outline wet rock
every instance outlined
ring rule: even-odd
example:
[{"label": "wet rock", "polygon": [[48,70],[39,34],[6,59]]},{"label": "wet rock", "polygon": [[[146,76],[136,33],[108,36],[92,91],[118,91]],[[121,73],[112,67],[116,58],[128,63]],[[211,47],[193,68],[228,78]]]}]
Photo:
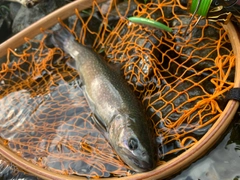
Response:
[{"label": "wet rock", "polygon": [[46,0],[31,8],[30,9],[23,6],[20,8],[14,20],[13,19],[13,23],[12,27],[13,33],[16,33],[22,30],[30,25],[43,17],[53,11],[57,8],[55,1],[47,0]]},{"label": "wet rock", "polygon": [[48,14],[52,12],[58,8],[70,2],[69,0],[59,0],[61,1],[54,0],[56,1],[50,0],[43,0],[40,2],[35,6],[31,8],[27,8],[24,6],[22,6],[17,10],[19,6],[11,4],[13,5],[10,6],[12,14],[12,15],[14,18],[12,27],[13,33],[16,33],[27,27],[38,20],[42,18]]},{"label": "wet rock", "polygon": [[9,6],[11,18],[14,19],[16,16],[18,12],[21,7],[21,4],[17,3],[10,3]]}]

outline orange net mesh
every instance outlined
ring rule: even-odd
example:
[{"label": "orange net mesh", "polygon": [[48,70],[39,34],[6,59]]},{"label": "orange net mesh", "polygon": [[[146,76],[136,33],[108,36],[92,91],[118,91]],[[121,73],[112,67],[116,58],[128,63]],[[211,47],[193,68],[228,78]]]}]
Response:
[{"label": "orange net mesh", "polygon": [[[136,94],[142,101],[154,126],[159,144],[159,160],[158,165],[165,163],[193,146],[211,127],[220,115],[224,107],[224,93],[233,87],[233,83],[235,60],[227,34],[220,25],[203,20],[198,25],[188,37],[182,36],[189,19],[189,15],[183,5],[174,0],[142,2],[136,1],[112,1],[108,7],[93,2],[92,8],[80,12],[76,11],[75,15],[61,22],[76,38],[80,43],[92,46],[95,51],[103,55],[107,61],[120,67],[122,73]],[[81,90],[78,85],[78,74],[68,63],[70,58],[59,48],[54,48],[48,41],[48,35],[44,35],[38,40],[28,40],[17,52],[9,50],[6,57],[0,59],[1,64],[0,75],[0,102],[1,106],[0,113],[0,135],[9,147],[24,158],[42,167],[56,171],[63,174],[74,174],[91,177],[127,176],[131,174],[127,166],[123,163],[104,138],[93,126],[90,117],[91,113]],[[156,29],[128,22],[127,17],[134,15],[156,20],[173,28],[173,33],[169,33]]]}]

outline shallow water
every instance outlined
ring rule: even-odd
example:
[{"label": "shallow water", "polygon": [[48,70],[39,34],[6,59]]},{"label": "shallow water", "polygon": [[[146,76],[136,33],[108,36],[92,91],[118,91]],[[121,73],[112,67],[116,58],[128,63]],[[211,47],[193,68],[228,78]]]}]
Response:
[{"label": "shallow water", "polygon": [[238,109],[238,112],[234,118],[232,123],[217,145],[211,150],[203,157],[192,164],[185,170],[180,173],[180,174],[171,179],[173,180],[229,180],[236,180],[240,179],[240,135],[240,109]]}]

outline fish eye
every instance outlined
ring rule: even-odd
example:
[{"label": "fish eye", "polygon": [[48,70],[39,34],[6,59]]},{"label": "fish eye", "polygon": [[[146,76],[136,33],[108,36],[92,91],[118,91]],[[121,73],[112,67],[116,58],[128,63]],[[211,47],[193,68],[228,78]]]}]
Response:
[{"label": "fish eye", "polygon": [[121,114],[117,114],[115,117],[115,119],[119,120],[122,119],[122,115]]},{"label": "fish eye", "polygon": [[134,150],[138,148],[138,141],[134,138],[130,138],[128,142],[128,146],[130,150]]}]

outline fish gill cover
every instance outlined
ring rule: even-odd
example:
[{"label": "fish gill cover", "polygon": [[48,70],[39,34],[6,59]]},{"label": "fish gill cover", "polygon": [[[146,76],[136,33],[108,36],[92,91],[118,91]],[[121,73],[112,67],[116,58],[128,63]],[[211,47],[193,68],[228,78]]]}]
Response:
[{"label": "fish gill cover", "polygon": [[[136,1],[113,2],[107,7],[94,1],[92,8],[79,12],[60,23],[68,29],[80,43],[90,46],[110,63],[116,65],[119,70],[144,105],[148,115],[153,123],[159,145],[159,154],[158,167],[174,158],[191,147],[198,142],[217,120],[225,106],[224,101],[224,95],[233,85],[235,59],[227,34],[219,24],[202,19],[198,25],[188,37],[182,37],[189,20],[189,16],[183,2],[173,0],[157,1]],[[105,139],[92,123],[90,110],[78,84],[79,77],[77,71],[70,65],[71,58],[65,54],[62,50],[51,45],[48,40],[49,34],[44,34],[36,39],[26,39],[26,43],[16,50],[9,50],[7,56],[0,59],[0,119],[0,135],[5,145],[25,159],[41,167],[64,174],[73,174],[90,177],[126,176],[132,173],[113,150]],[[126,19],[131,16],[145,17],[165,24],[173,29],[172,33],[132,23]]]}]

